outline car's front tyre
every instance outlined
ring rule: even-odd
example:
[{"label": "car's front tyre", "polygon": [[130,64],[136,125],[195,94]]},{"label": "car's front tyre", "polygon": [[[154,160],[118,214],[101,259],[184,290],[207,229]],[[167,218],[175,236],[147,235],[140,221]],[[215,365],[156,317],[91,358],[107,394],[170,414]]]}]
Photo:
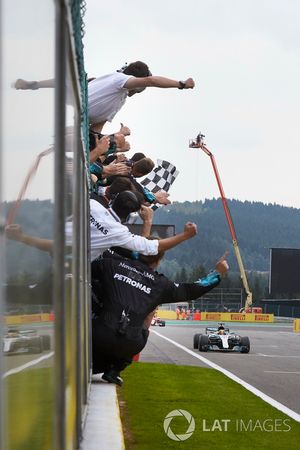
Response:
[{"label": "car's front tyre", "polygon": [[209,347],[209,339],[207,335],[200,335],[199,340],[199,347],[198,345],[199,351],[202,351],[207,352]]},{"label": "car's front tyre", "polygon": [[196,333],[193,338],[193,348],[195,349],[199,349],[199,341],[201,334],[202,333]]},{"label": "car's front tyre", "polygon": [[250,351],[250,342],[249,337],[245,336],[246,337],[241,337],[241,348],[240,352],[243,353],[249,353]]}]

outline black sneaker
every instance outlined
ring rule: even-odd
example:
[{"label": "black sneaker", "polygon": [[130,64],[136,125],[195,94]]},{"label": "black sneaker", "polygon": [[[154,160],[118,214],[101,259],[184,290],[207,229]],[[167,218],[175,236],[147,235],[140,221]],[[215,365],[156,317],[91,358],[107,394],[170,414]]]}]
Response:
[{"label": "black sneaker", "polygon": [[123,382],[123,380],[120,376],[119,373],[114,370],[111,370],[106,372],[102,375],[102,379],[110,383],[112,383],[122,386]]}]

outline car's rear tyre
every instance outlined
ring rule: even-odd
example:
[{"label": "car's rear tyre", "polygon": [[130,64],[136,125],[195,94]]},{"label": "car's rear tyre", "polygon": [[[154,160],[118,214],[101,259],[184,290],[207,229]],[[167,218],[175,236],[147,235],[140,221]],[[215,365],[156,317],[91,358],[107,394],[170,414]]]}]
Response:
[{"label": "car's rear tyre", "polygon": [[250,342],[249,337],[245,336],[246,337],[241,337],[241,353],[249,353],[250,349]]},{"label": "car's rear tyre", "polygon": [[193,338],[193,348],[195,349],[199,349],[199,341],[201,334],[202,333],[196,333]]},{"label": "car's rear tyre", "polygon": [[48,335],[42,335],[41,338],[42,340],[43,350],[50,350],[51,346],[50,336]]},{"label": "car's rear tyre", "polygon": [[161,321],[159,324],[160,327],[165,327],[166,323],[165,325],[165,321]]},{"label": "car's rear tyre", "polygon": [[200,335],[199,340],[199,351],[203,351],[206,352],[208,351],[209,343],[209,339],[207,335]]},{"label": "car's rear tyre", "polygon": [[40,337],[36,337],[38,338],[33,339],[30,345],[29,351],[33,354],[37,354],[42,353],[43,349],[42,343],[42,339]]}]

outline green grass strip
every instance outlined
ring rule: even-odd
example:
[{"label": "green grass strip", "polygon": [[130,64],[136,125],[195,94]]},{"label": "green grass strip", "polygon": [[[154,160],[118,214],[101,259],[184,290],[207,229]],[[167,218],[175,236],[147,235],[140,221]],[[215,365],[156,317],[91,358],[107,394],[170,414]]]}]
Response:
[{"label": "green grass strip", "polygon": [[[126,446],[128,450],[170,449],[225,450],[262,450],[266,449],[279,450],[294,449],[299,448],[300,424],[266,403],[244,388],[214,369],[139,362],[131,365],[124,373],[124,386],[118,390]],[[193,416],[195,423],[195,430],[187,440],[181,441],[176,441],[169,438],[164,430],[164,420],[169,412],[180,409],[187,411]],[[174,434],[185,434],[190,425],[184,416],[172,418],[169,426]]]},{"label": "green grass strip", "polygon": [[11,450],[51,450],[53,437],[52,433],[53,425],[53,384],[52,375],[53,370],[49,368],[34,368],[10,376],[5,379],[5,389],[6,405],[5,410],[7,447]]}]

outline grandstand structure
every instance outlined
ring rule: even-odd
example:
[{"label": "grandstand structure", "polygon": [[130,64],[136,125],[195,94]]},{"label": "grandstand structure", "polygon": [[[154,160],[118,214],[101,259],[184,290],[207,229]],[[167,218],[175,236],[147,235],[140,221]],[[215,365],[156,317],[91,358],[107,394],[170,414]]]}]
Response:
[{"label": "grandstand structure", "polygon": [[[0,316],[0,333],[4,351],[0,353],[0,449],[52,449],[59,450],[80,448],[87,408],[90,380],[90,352],[89,313],[90,291],[88,209],[89,190],[88,161],[87,83],[83,57],[83,44],[85,0],[17,0],[13,2],[0,0],[1,33],[1,58],[0,161]],[[72,220],[72,242],[66,242],[65,235],[66,222]],[[48,85],[37,88],[33,80],[48,80]],[[33,81],[27,85],[25,80]]]},{"label": "grandstand structure", "polygon": [[208,312],[214,311],[221,312],[235,312],[240,310],[243,305],[244,298],[243,295],[243,290],[240,288],[233,288],[229,289],[223,288],[216,288],[211,292],[209,292],[202,296],[201,298],[187,302],[179,302],[177,303],[163,304],[160,309],[166,310],[175,311],[178,306],[183,305],[190,309],[192,313],[197,311]]}]

